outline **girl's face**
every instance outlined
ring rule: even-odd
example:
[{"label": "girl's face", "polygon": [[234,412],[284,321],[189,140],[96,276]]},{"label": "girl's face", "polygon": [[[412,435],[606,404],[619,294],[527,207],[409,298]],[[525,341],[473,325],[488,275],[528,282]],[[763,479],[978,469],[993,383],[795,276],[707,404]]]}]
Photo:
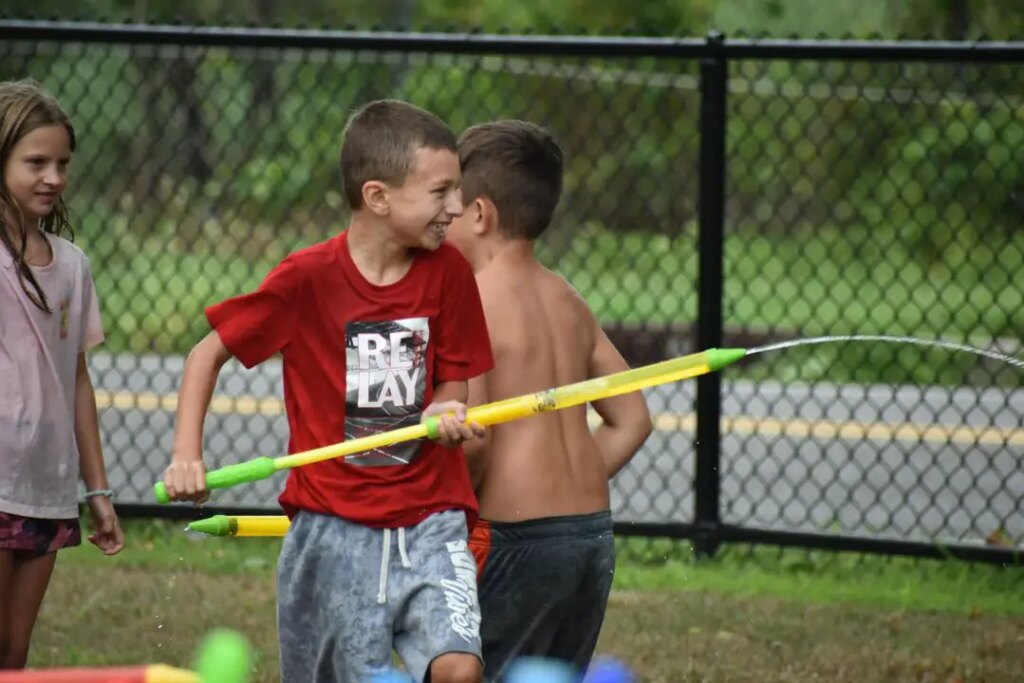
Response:
[{"label": "girl's face", "polygon": [[48,215],[54,210],[67,182],[67,168],[71,155],[71,146],[69,134],[63,124],[38,127],[20,139],[14,146],[3,170],[3,181],[10,195],[22,210],[27,221],[34,222]]}]

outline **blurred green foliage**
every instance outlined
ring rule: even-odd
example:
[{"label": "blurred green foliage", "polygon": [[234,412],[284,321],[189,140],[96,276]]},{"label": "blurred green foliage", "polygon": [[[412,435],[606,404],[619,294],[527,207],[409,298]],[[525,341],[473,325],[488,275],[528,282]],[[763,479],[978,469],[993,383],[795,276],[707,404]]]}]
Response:
[{"label": "blurred green foliage", "polygon": [[[206,330],[202,306],[253,287],[286,252],[341,231],[347,218],[336,171],[340,134],[351,108],[374,97],[396,97],[427,107],[458,129],[492,118],[524,117],[550,128],[567,152],[566,192],[554,226],[539,246],[542,259],[571,278],[605,322],[688,324],[695,320],[699,127],[698,63],[686,60],[452,55],[58,44],[11,41],[1,50],[0,77],[33,76],[50,88],[71,112],[79,134],[70,195],[80,238],[94,262],[112,351],[182,353]],[[768,334],[887,333],[974,340],[1024,337],[1024,232],[1024,84],[1015,65],[986,65],[744,60],[729,66],[726,321],[729,327],[765,330]],[[76,5],[78,18],[329,26],[481,26],[486,29],[700,35],[715,26],[733,34],[839,33],[1006,37],[1024,25],[1024,10],[987,2],[972,3],[968,14],[958,2],[862,3],[856,13],[820,3],[693,0],[663,3],[564,3],[436,1],[256,3],[92,0]],[[885,369],[858,362],[846,374],[864,380],[963,382],[973,365],[953,363],[939,371],[923,357]],[[11,1],[6,15],[68,18],[61,3]]]}]

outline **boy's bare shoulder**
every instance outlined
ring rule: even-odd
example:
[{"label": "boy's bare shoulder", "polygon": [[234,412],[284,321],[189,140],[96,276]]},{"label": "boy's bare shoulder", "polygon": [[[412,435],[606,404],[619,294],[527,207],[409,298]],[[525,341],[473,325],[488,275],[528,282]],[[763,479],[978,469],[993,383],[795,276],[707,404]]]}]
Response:
[{"label": "boy's bare shoulder", "polygon": [[586,300],[572,284],[560,274],[538,264],[536,267],[528,269],[507,269],[487,268],[477,274],[476,280],[485,309],[492,308],[499,311],[503,308],[515,306],[528,298],[526,294],[562,304],[571,308],[574,314],[588,320],[594,317],[589,305]]},{"label": "boy's bare shoulder", "polygon": [[569,304],[575,309],[574,312],[577,316],[583,319],[581,322],[591,322],[596,320],[590,305],[576,287],[563,276],[556,272],[546,269],[545,271],[551,279],[552,292],[561,294]]}]

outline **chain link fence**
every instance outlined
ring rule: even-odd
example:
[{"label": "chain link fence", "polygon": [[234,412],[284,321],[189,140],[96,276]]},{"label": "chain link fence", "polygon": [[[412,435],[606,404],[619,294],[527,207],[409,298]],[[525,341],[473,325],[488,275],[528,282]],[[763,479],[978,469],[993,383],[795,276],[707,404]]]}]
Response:
[{"label": "chain link fence", "polygon": [[[78,242],[92,259],[108,340],[91,359],[108,468],[122,505],[145,504],[170,456],[175,398],[185,352],[208,331],[202,307],[252,288],[288,252],[338,233],[347,223],[336,164],[341,132],[350,110],[371,98],[396,97],[427,107],[457,130],[494,118],[524,118],[549,127],[566,151],[566,190],[553,226],[539,246],[540,257],[579,288],[632,365],[646,363],[698,349],[698,293],[716,290],[697,258],[705,239],[719,239],[724,250],[721,312],[723,344],[746,346],[821,334],[889,334],[948,339],[1018,356],[1024,332],[1024,169],[1024,84],[1015,76],[1024,46],[1001,63],[971,64],[966,47],[942,64],[865,57],[781,59],[748,55],[726,61],[725,48],[698,41],[477,38],[325,34],[289,32],[100,29],[10,22],[0,28],[0,77],[33,77],[52,90],[71,113],[79,136],[69,196]],[[649,390],[656,429],[634,461],[613,482],[614,514],[622,532],[687,536],[699,521],[735,530],[975,545],[994,539],[1024,546],[1024,374],[1001,364],[904,345],[850,343],[768,353],[726,371],[721,381],[721,447],[711,454],[718,505],[712,519],[695,520],[695,382]],[[275,361],[249,372],[232,362],[223,370],[205,430],[210,467],[287,451],[280,368]],[[702,225],[698,209],[711,165],[702,144],[702,65],[710,59],[724,65],[724,225]],[[217,507],[273,508],[282,477],[214,494]]]},{"label": "chain link fence", "polygon": [[[1024,231],[1024,171],[1019,156],[1024,140],[1024,87],[1014,75],[1020,65],[958,63],[952,54],[949,63],[877,62],[823,60],[738,62],[730,70],[727,145],[728,173],[724,308],[725,326],[761,330],[771,339],[858,334],[908,336],[966,343],[992,352],[1020,355],[1024,326]],[[725,418],[722,446],[722,519],[736,525],[874,535],[923,541],[1024,542],[1024,378],[1017,367],[972,355],[894,343],[854,343],[796,348],[767,355],[723,393]]]}]

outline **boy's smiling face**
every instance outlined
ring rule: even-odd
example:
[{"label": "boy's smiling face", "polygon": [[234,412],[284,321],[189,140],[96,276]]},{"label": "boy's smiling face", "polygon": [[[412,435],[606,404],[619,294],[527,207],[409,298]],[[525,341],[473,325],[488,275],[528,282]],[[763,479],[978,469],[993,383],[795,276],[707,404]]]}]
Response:
[{"label": "boy's smiling face", "polygon": [[436,250],[444,240],[452,220],[461,215],[463,210],[460,185],[461,177],[459,159],[455,152],[445,149],[418,148],[413,154],[412,169],[400,186],[387,186],[388,221],[401,244],[406,247]]}]

